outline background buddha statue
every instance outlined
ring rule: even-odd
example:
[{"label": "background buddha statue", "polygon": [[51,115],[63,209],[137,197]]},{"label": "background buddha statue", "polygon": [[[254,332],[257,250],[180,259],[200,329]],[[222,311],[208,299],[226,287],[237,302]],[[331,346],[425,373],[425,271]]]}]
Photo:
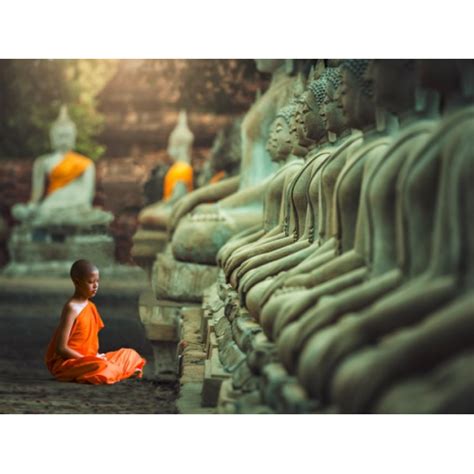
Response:
[{"label": "background buddha statue", "polygon": [[168,221],[168,232],[172,234],[176,224],[182,216],[189,212],[202,202],[205,196],[211,202],[236,190],[238,185],[242,153],[241,140],[241,130],[242,118],[240,117],[235,119],[229,124],[221,129],[217,134],[213,142],[210,154],[210,158],[205,164],[197,180],[198,189],[184,196],[174,204],[170,218]]},{"label": "background buddha statue", "polygon": [[[219,130],[213,142],[210,154],[210,158],[204,165],[197,179],[195,180],[198,187],[202,187],[208,184],[214,184],[231,177],[238,175],[240,171],[241,153],[241,128],[242,118],[235,119],[229,124]],[[172,213],[177,209],[177,205]]]},{"label": "background buddha statue", "polygon": [[92,208],[92,203],[95,191],[95,166],[92,160],[73,151],[75,146],[77,131],[74,122],[69,118],[66,106],[62,106],[58,117],[51,127],[50,132],[50,137],[53,153],[41,156],[36,159],[33,166],[31,199],[27,204],[15,204],[12,208],[12,213],[15,218],[30,225],[51,223],[108,223],[114,218],[111,214],[96,208]]},{"label": "background buddha statue", "polygon": [[138,217],[139,224],[145,228],[157,230],[166,230],[167,225],[172,209],[173,204],[187,193],[193,190],[193,169],[191,165],[191,153],[194,136],[187,124],[187,116],[185,111],[181,110],[178,116],[178,121],[169,138],[167,152],[172,159],[173,163],[165,174],[163,182],[163,197],[157,202],[144,208],[140,213]]},{"label": "background buddha statue", "polygon": [[[209,186],[208,194],[212,197],[214,186],[222,188],[227,186],[234,191],[238,188],[238,192],[228,195],[214,204],[202,204],[195,207],[192,213],[181,219],[173,234],[172,251],[176,260],[215,265],[217,252],[230,237],[238,231],[257,225],[262,221],[264,182],[276,169],[266,148],[270,126],[274,119],[278,110],[288,101],[295,76],[290,76],[287,64],[289,60],[257,60],[257,67],[262,71],[272,73],[272,79],[269,89],[256,101],[244,118],[242,125],[242,159],[240,176],[238,182],[229,180]],[[201,202],[208,202],[206,193],[201,193]]]}]

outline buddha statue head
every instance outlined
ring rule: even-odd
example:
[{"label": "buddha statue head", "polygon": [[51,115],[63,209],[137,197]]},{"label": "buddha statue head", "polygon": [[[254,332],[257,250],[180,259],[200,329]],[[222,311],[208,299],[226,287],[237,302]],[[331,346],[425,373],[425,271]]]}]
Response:
[{"label": "buddha statue head", "polygon": [[325,136],[326,132],[321,115],[321,110],[326,94],[326,80],[323,76],[318,79],[311,81],[306,89],[297,101],[297,107],[295,111],[295,123],[298,140],[298,144],[302,147],[307,148],[321,140]]},{"label": "buddha statue head", "polygon": [[170,156],[175,162],[182,161],[187,163],[191,163],[191,150],[194,139],[194,136],[188,126],[187,119],[187,115],[185,110],[180,110],[178,117],[178,121],[175,127],[171,133],[169,139],[167,151]]},{"label": "buddha statue head", "polygon": [[278,162],[283,161],[291,154],[293,146],[291,132],[292,120],[296,106],[293,104],[282,108],[278,113],[270,129],[270,136],[267,145],[267,150],[271,156],[273,161]]},{"label": "buddha statue head", "polygon": [[323,104],[321,116],[327,131],[337,134],[343,133],[347,128],[345,117],[342,108],[341,94],[342,82],[342,72],[340,68],[328,68],[325,73],[326,83],[326,96]]},{"label": "buddha statue head", "polygon": [[341,96],[342,108],[348,127],[362,129],[370,125],[375,123],[375,105],[373,101],[373,92],[372,81],[368,79],[367,74],[370,62],[370,60],[353,59],[346,60],[341,64],[342,78]]},{"label": "buddha statue head", "polygon": [[371,60],[368,70],[368,82],[373,81],[374,101],[376,105],[382,107],[389,112],[396,115],[414,108],[415,104],[416,75],[415,60],[409,59],[400,60],[388,59]]},{"label": "buddha statue head", "polygon": [[56,152],[64,153],[73,149],[75,145],[77,133],[76,126],[68,115],[67,106],[62,105],[58,117],[53,123],[50,129],[50,138],[52,149]]},{"label": "buddha statue head", "polygon": [[464,97],[472,99],[474,96],[474,60],[470,59],[463,60],[459,59],[451,59],[439,60],[428,59],[426,60],[417,60],[417,69],[422,87],[438,91],[443,97],[457,92],[462,94]]}]

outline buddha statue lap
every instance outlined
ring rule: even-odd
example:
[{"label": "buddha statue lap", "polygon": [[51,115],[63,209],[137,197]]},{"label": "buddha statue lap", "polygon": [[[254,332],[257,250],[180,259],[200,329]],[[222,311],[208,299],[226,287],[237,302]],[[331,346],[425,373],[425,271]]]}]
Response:
[{"label": "buddha statue lap", "polygon": [[377,414],[472,414],[474,410],[473,404],[474,382],[472,368],[474,361],[474,353],[472,349],[455,356],[443,362],[427,373],[415,374],[396,383],[384,392],[373,407],[373,412]]}]

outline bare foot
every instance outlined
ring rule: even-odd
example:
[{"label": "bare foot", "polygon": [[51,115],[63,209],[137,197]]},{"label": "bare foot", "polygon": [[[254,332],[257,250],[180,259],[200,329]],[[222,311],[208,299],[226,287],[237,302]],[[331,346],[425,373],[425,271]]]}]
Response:
[{"label": "bare foot", "polygon": [[142,369],[139,368],[138,367],[130,377],[131,378],[141,378],[143,373]]}]

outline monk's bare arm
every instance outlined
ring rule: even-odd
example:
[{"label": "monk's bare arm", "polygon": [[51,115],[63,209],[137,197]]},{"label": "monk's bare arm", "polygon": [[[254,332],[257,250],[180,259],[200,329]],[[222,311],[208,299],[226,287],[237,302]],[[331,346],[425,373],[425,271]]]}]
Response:
[{"label": "monk's bare arm", "polygon": [[77,315],[70,304],[66,304],[63,309],[60,321],[59,328],[58,340],[56,350],[59,355],[66,359],[72,359],[70,358],[78,359],[84,357],[82,354],[68,347],[67,343],[72,327]]}]

